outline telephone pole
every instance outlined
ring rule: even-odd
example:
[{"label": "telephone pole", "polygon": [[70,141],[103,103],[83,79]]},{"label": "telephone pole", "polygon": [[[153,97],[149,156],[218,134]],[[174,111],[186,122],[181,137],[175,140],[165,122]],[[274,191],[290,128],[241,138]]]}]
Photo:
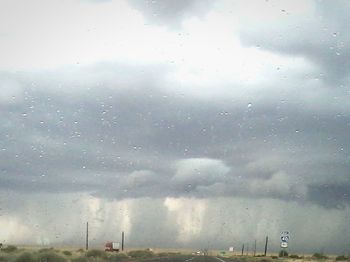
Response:
[{"label": "telephone pole", "polygon": [[124,230],[122,233],[122,247],[121,248],[123,252],[124,250]]},{"label": "telephone pole", "polygon": [[266,236],[265,249],[264,256],[266,256],[267,252],[268,240],[268,236]]},{"label": "telephone pole", "polygon": [[254,255],[253,255],[255,258],[256,254],[256,239],[254,242]]},{"label": "telephone pole", "polygon": [[87,221],[86,226],[86,250],[88,250],[89,246],[89,226]]}]

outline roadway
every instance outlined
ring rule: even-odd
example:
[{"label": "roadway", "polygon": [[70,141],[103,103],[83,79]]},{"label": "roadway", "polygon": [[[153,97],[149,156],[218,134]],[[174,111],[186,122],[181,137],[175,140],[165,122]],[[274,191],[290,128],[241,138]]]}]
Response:
[{"label": "roadway", "polygon": [[239,261],[241,260],[237,259],[232,260],[234,259],[225,260],[225,258],[223,258],[212,256],[194,256],[188,259],[184,260],[184,262],[241,262]]}]

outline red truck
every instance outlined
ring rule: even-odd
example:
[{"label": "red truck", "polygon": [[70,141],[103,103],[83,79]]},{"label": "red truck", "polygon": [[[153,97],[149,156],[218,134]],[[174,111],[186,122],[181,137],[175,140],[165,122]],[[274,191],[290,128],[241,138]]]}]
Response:
[{"label": "red truck", "polygon": [[117,242],[107,242],[105,245],[105,251],[109,251],[111,252],[116,251],[114,252],[119,252],[120,248],[120,244]]}]

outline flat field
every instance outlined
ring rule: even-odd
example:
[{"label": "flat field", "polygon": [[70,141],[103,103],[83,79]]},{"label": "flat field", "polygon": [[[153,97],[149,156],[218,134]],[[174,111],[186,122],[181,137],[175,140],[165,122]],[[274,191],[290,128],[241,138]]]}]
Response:
[{"label": "flat field", "polygon": [[19,262],[101,262],[105,261],[132,262],[275,262],[296,262],[319,261],[325,262],[344,261],[349,261],[349,257],[341,256],[336,257],[334,256],[329,257],[305,256],[291,255],[288,257],[278,257],[277,255],[265,256],[267,257],[259,256],[255,257],[251,256],[243,256],[237,255],[227,252],[214,251],[202,252],[195,250],[158,249],[135,249],[120,253],[112,252],[106,252],[102,250],[94,249],[87,251],[82,249],[62,248],[47,248],[25,247],[8,246],[0,250],[0,261]]}]

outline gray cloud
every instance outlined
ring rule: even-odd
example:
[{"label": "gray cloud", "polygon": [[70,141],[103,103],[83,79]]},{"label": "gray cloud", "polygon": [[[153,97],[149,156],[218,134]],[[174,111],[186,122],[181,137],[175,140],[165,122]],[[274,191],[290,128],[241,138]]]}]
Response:
[{"label": "gray cloud", "polygon": [[326,80],[332,88],[338,88],[347,84],[349,75],[348,69],[350,60],[349,37],[345,25],[349,24],[348,12],[350,7],[348,1],[337,1],[337,3],[330,3],[326,1],[314,1],[315,9],[315,13],[309,16],[299,17],[295,14],[291,13],[287,14],[285,19],[279,23],[268,23],[252,27],[244,27],[241,31],[241,36],[242,42],[250,46],[258,46],[264,49],[292,56],[299,56],[304,57],[312,62],[319,67],[319,72],[313,76],[314,78]]},{"label": "gray cloud", "polygon": [[336,207],[339,208],[343,208],[350,203],[349,194],[350,196],[350,185],[348,182],[343,184],[337,184],[333,183],[320,185],[313,185],[309,186],[308,190],[309,198],[314,201],[323,205],[328,208],[332,208]]},{"label": "gray cloud", "polygon": [[[89,74],[92,80],[87,87],[73,77],[56,75],[54,79],[48,73],[43,79],[31,74],[7,75],[3,78],[20,83],[23,88],[11,103],[3,102],[2,141],[2,187],[25,191],[66,192],[89,192],[97,196],[122,199],[143,197],[194,196],[201,198],[211,196],[241,196],[251,198],[267,197],[301,202],[310,201],[328,207],[342,207],[328,204],[339,199],[339,194],[327,194],[332,200],[315,196],[322,193],[314,188],[335,182],[348,183],[348,116],[327,109],[321,115],[300,106],[296,99],[287,104],[281,101],[278,95],[264,103],[259,103],[248,106],[242,103],[234,104],[226,100],[210,104],[201,100],[194,102],[181,95],[172,94],[161,88],[162,79],[153,75],[153,69],[129,68],[113,64],[106,64],[99,67],[93,66],[94,75],[89,67],[75,73],[79,75]],[[133,74],[137,79],[130,89],[125,89],[123,79],[129,79]],[[60,78],[66,79],[62,87],[57,88]],[[103,90],[98,84],[100,79],[105,82]],[[323,96],[325,104],[328,98]],[[341,202],[347,203],[345,197]]]}]

